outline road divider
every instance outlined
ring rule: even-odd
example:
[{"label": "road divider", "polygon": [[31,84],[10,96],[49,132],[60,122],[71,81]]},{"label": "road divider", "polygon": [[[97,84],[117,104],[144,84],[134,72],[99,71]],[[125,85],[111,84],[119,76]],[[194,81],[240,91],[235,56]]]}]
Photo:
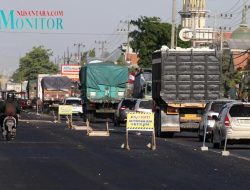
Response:
[{"label": "road divider", "polygon": [[106,130],[102,131],[103,130],[94,130],[91,126],[90,128],[90,123],[87,119],[86,123],[87,127],[87,135],[90,136],[110,136],[108,121],[106,121]]}]

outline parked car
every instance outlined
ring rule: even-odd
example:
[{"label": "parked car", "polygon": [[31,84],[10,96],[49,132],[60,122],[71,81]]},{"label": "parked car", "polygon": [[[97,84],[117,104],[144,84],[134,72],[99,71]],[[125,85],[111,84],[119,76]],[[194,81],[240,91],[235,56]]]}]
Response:
[{"label": "parked car", "polygon": [[232,102],[223,106],[223,107],[220,112],[218,117],[214,116],[216,120],[216,122],[213,128],[212,133],[212,137],[213,147],[215,148],[219,148],[224,145],[226,137],[227,137],[227,143],[229,144],[240,143],[249,143],[250,141],[250,103],[238,102]]},{"label": "parked car", "polygon": [[136,102],[137,99],[131,98],[125,98],[123,99],[122,99],[118,105],[117,112],[116,110],[114,121],[115,126],[120,126],[121,123],[125,123],[127,119],[127,115],[129,112],[133,112],[134,110],[134,109]]},{"label": "parked car", "polygon": [[64,103],[62,104],[66,105],[70,105],[74,106],[72,107],[72,111],[73,115],[76,115],[83,116],[83,113],[82,102],[81,98],[75,97],[68,97],[64,99]]},{"label": "parked car", "polygon": [[205,129],[206,126],[206,140],[209,140],[211,137],[213,126],[214,128],[215,121],[213,117],[214,116],[218,116],[221,109],[225,104],[231,102],[235,100],[227,99],[216,99],[218,100],[213,100],[208,102],[204,110],[204,111],[201,122],[199,124],[198,133],[199,141],[203,141]]},{"label": "parked car", "polygon": [[151,113],[152,111],[153,104],[153,100],[140,99],[139,98],[136,102],[134,110],[137,112],[144,112]]}]

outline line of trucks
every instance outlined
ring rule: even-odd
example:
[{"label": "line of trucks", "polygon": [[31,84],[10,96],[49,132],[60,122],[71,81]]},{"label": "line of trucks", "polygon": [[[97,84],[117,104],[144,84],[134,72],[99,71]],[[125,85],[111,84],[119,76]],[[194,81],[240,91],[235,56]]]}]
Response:
[{"label": "line of trucks", "polygon": [[[139,98],[154,99],[154,105],[153,109],[155,114],[155,129],[158,136],[165,134],[171,136],[175,133],[184,130],[193,130],[198,129],[198,124],[200,120],[207,101],[217,99],[221,97],[221,65],[220,58],[215,50],[206,48],[196,49],[166,49],[166,48],[152,53],[152,68],[139,73],[135,77],[133,96],[135,98]],[[84,118],[94,122],[96,118],[109,118],[114,119],[114,115],[118,104],[122,98],[127,98],[127,91],[129,71],[127,67],[105,62],[93,63],[82,66],[79,73],[80,82],[79,83],[80,96],[83,101],[83,112]],[[33,88],[41,93],[37,95],[42,99],[44,105],[52,106],[51,102],[55,102],[55,100],[60,100],[70,95],[71,85],[70,81],[62,80],[62,76],[40,76],[37,80],[39,85]],[[32,82],[30,88],[29,93],[32,97]]]}]

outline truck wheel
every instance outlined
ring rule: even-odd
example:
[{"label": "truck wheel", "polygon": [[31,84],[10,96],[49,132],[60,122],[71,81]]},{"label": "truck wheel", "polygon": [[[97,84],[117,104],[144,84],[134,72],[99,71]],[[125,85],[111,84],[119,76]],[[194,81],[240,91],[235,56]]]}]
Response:
[{"label": "truck wheel", "polygon": [[87,118],[89,122],[95,122],[96,118],[94,114],[95,113],[87,113],[86,116],[86,120]]},{"label": "truck wheel", "polygon": [[114,121],[114,126],[119,127],[120,127],[120,121],[116,118]]},{"label": "truck wheel", "polygon": [[165,133],[161,132],[161,136],[159,137],[168,138],[173,138],[174,134],[174,132],[163,132]]},{"label": "truck wheel", "polygon": [[200,136],[197,138],[199,138],[199,142],[203,142],[204,137],[202,135],[198,135]]},{"label": "truck wheel", "polygon": [[220,143],[216,142],[213,143],[213,148],[219,149],[220,147]]},{"label": "truck wheel", "polygon": [[94,113],[92,113],[92,122],[95,122],[96,121],[96,117]]},{"label": "truck wheel", "polygon": [[86,116],[86,120],[89,120],[87,121],[92,122],[92,114],[91,113],[87,113]]}]

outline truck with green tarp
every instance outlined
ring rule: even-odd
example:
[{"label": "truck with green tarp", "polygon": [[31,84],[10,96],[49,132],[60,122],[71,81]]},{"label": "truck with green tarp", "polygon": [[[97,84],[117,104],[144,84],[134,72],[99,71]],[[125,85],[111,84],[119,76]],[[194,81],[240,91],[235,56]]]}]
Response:
[{"label": "truck with green tarp", "polygon": [[79,73],[80,83],[81,97],[83,101],[83,111],[85,118],[91,121],[95,121],[95,118],[109,118],[113,119],[115,112],[119,102],[125,97],[127,88],[128,78],[128,68],[124,66],[120,66],[112,63],[106,62],[102,62],[98,63],[93,63],[82,66]]}]

